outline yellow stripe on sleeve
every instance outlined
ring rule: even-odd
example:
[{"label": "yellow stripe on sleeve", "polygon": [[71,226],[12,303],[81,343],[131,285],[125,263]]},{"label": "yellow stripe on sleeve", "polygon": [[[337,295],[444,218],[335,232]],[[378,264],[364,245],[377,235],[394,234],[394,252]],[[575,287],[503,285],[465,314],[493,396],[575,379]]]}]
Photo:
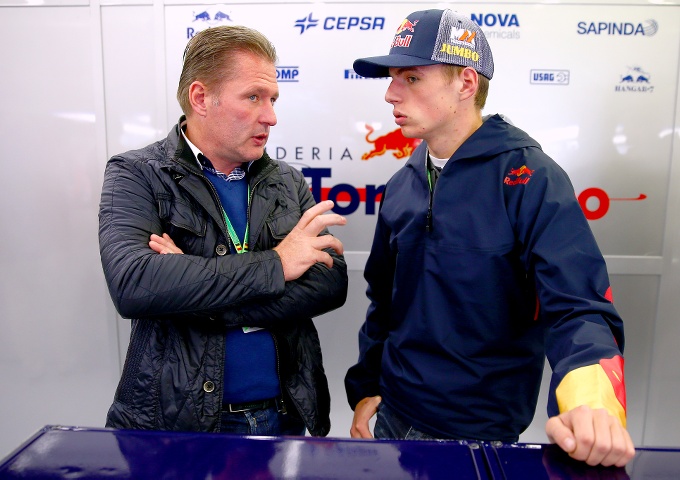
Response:
[{"label": "yellow stripe on sleeve", "polygon": [[[582,405],[586,405],[594,409],[603,408],[619,419],[622,425],[626,427],[625,396],[622,404],[615,392],[615,387],[601,364],[593,364],[570,371],[562,380],[558,386],[555,393],[560,414]],[[615,380],[622,384],[615,386],[619,392],[624,388],[622,372],[611,371]]]}]

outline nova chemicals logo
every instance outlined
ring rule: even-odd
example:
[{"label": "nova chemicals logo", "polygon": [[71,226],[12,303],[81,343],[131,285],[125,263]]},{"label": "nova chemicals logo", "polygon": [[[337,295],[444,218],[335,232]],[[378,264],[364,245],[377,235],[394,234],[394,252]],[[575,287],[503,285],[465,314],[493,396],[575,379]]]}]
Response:
[{"label": "nova chemicals logo", "polygon": [[298,76],[299,74],[299,66],[276,66],[276,78],[279,83],[295,83],[299,82]]},{"label": "nova chemicals logo", "polygon": [[639,66],[629,67],[624,74],[620,75],[619,83],[615,87],[615,92],[651,93],[654,91],[654,87],[651,82],[651,78],[649,73],[645,71]]},{"label": "nova chemicals logo", "polygon": [[310,29],[317,26],[321,23],[323,30],[367,30],[384,29],[385,17],[366,17],[344,16],[335,17],[331,15],[322,20],[312,18],[314,13],[310,13],[307,17],[296,21],[294,26],[300,29],[301,35]]},{"label": "nova chemicals logo", "polygon": [[530,83],[533,84],[556,85],[569,85],[570,71],[568,70],[531,70],[530,75]]},{"label": "nova chemicals logo", "polygon": [[470,16],[471,20],[477,24],[483,30],[486,37],[509,40],[516,40],[520,38],[520,25],[519,20],[516,14],[498,13],[472,13]]},{"label": "nova chemicals logo", "polygon": [[610,22],[578,22],[577,27],[577,33],[580,35],[593,35],[628,36],[654,36],[658,31],[658,24],[654,19],[649,19],[641,23],[623,22],[618,23]]}]

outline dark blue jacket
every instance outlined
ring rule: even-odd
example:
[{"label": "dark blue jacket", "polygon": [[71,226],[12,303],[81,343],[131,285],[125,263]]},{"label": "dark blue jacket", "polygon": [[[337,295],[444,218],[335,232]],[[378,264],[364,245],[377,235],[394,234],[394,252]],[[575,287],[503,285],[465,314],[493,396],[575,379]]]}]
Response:
[{"label": "dark blue jacket", "polygon": [[[348,371],[345,382],[351,407],[366,396],[382,395],[383,401],[419,430],[441,438],[515,441],[533,419],[546,354],[554,371],[549,403],[549,415],[559,413],[554,390],[568,371],[621,355],[623,347],[623,324],[608,297],[609,283],[605,263],[565,172],[542,151],[536,140],[494,115],[463,143],[443,168],[431,197],[426,172],[427,145],[424,141],[386,185],[371,252],[365,270],[370,302],[366,321],[359,333],[360,361]],[[428,230],[428,211],[432,212]]]}]

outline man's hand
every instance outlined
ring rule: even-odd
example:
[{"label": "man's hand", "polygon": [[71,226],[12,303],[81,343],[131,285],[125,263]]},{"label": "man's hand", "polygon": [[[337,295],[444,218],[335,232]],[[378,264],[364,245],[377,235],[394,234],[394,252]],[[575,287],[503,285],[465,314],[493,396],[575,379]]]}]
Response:
[{"label": "man's hand", "polygon": [[351,438],[362,438],[369,439],[374,438],[369,427],[369,420],[377,413],[377,409],[382,400],[381,396],[375,396],[373,397],[367,397],[361,400],[355,407],[354,415],[350,432]]},{"label": "man's hand", "polygon": [[183,251],[178,247],[175,244],[169,235],[165,233],[161,237],[155,234],[150,235],[149,247],[157,253],[164,254],[183,254]]},{"label": "man's hand", "polygon": [[583,405],[549,419],[546,425],[546,433],[551,443],[556,443],[573,458],[593,466],[597,465],[622,467],[635,456],[635,451],[633,443],[627,430],[622,426],[619,420],[604,409],[592,409],[587,406]]},{"label": "man's hand", "polygon": [[316,263],[322,263],[331,269],[333,265],[333,259],[324,249],[331,248],[339,254],[343,254],[343,247],[341,242],[331,235],[318,236],[324,229],[330,226],[346,225],[346,219],[340,215],[334,214],[322,215],[333,207],[334,203],[328,200],[319,203],[305,212],[291,232],[273,249],[279,254],[282,263],[285,281],[289,281],[297,279]]}]

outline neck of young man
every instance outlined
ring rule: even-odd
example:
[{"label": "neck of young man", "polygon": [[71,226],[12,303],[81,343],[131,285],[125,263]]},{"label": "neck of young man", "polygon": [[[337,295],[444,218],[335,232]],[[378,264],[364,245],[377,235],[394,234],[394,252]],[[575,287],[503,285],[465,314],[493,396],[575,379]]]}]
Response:
[{"label": "neck of young man", "polygon": [[424,139],[427,143],[430,153],[437,158],[450,158],[458,149],[476,130],[480,128],[483,122],[480,110],[476,110],[463,116],[451,125],[451,128],[447,130],[444,134]]}]

